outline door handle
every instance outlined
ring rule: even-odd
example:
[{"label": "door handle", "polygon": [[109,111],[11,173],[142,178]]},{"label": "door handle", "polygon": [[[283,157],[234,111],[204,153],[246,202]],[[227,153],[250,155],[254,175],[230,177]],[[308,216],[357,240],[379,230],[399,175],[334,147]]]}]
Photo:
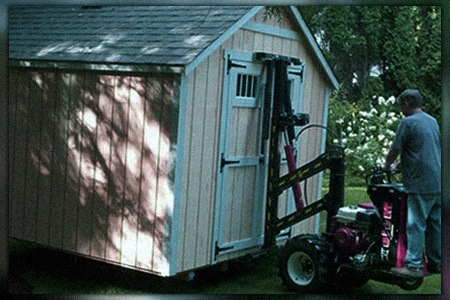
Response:
[{"label": "door handle", "polygon": [[236,164],[240,163],[240,160],[227,160],[224,158],[224,154],[222,152],[221,157],[220,173],[221,172],[223,172],[224,167],[227,165],[232,164]]}]

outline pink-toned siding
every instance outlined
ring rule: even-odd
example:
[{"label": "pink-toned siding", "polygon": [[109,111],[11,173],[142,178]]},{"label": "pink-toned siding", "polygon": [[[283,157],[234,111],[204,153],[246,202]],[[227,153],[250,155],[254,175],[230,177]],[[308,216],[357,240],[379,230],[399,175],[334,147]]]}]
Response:
[{"label": "pink-toned siding", "polygon": [[168,273],[168,229],[171,222],[173,195],[172,186],[173,176],[170,161],[176,139],[177,114],[173,90],[174,75],[160,75],[131,76],[78,72],[44,71],[17,68],[11,70],[9,78],[10,96],[9,145],[10,149],[10,234],[14,237],[120,264],[126,265],[158,273]]}]

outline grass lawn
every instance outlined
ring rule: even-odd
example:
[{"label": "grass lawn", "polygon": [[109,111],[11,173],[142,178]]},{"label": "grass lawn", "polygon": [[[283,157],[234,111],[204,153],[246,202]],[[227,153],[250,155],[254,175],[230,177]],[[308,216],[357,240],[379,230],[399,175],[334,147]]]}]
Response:
[{"label": "grass lawn", "polygon": [[[173,294],[177,293],[194,294],[292,294],[281,285],[281,280],[278,276],[276,253],[270,252],[249,262],[231,262],[227,271],[210,268],[198,271],[194,280],[187,282],[172,278],[162,278],[144,273],[83,258],[57,251],[50,250],[27,243],[14,240],[10,240],[10,293],[59,294]],[[405,291],[396,286],[377,282],[371,280],[362,287],[347,292],[351,294],[441,294],[441,275],[434,275],[425,278],[421,287],[414,291]],[[346,205],[369,201],[364,188],[353,188],[346,188]]]}]

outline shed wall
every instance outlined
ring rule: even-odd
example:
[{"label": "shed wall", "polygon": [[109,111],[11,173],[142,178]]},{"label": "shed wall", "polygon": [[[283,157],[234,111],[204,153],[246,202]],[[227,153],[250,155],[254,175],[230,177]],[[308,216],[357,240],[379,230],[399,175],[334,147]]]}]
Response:
[{"label": "shed wall", "polygon": [[[306,63],[306,71],[304,89],[303,111],[310,114],[310,123],[323,124],[324,115],[325,95],[327,87],[324,73],[320,68],[305,38],[299,35],[295,39],[273,35],[269,32],[261,33],[244,29],[240,29],[215,51],[189,75],[188,95],[186,101],[186,123],[184,135],[185,138],[181,205],[178,247],[177,272],[198,268],[210,264],[212,260],[211,249],[213,243],[214,215],[217,175],[217,168],[222,94],[223,72],[223,54],[225,49],[249,52],[267,52],[299,58]],[[313,159],[320,154],[322,142],[322,134],[319,130],[306,133],[302,136],[300,150],[300,161],[304,163]],[[308,180],[308,198],[312,201],[317,198],[318,177]],[[309,219],[296,226],[296,232],[313,232],[315,228],[315,219]],[[228,259],[245,254],[245,252],[236,253],[223,255],[220,259]],[[285,203],[280,203],[280,211],[284,209]],[[254,20],[262,19],[258,15]],[[256,249],[250,249],[246,252],[252,252]],[[292,25],[286,24],[287,29]]]},{"label": "shed wall", "polygon": [[150,74],[142,75],[111,74],[91,72],[14,68],[9,73],[10,108],[9,133],[9,170],[10,236],[17,238],[111,262],[156,273],[167,274],[170,250],[167,246],[172,219],[173,191],[173,167],[171,161],[174,157],[177,135],[178,100],[177,95],[178,78],[173,75]]}]

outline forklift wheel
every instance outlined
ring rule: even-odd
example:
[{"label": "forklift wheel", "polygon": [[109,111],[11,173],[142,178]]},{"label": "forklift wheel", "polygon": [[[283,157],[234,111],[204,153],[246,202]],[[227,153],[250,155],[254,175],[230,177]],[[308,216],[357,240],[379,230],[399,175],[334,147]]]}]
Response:
[{"label": "forklift wheel", "polygon": [[281,254],[280,261],[280,276],[282,279],[284,284],[290,289],[300,293],[320,292],[326,283],[325,273],[325,269],[321,262],[321,255],[311,240],[307,239],[293,238],[294,239],[288,240]]},{"label": "forklift wheel", "polygon": [[415,290],[420,287],[423,282],[423,278],[418,278],[420,279],[405,279],[399,282],[398,285],[401,288],[408,291]]}]

